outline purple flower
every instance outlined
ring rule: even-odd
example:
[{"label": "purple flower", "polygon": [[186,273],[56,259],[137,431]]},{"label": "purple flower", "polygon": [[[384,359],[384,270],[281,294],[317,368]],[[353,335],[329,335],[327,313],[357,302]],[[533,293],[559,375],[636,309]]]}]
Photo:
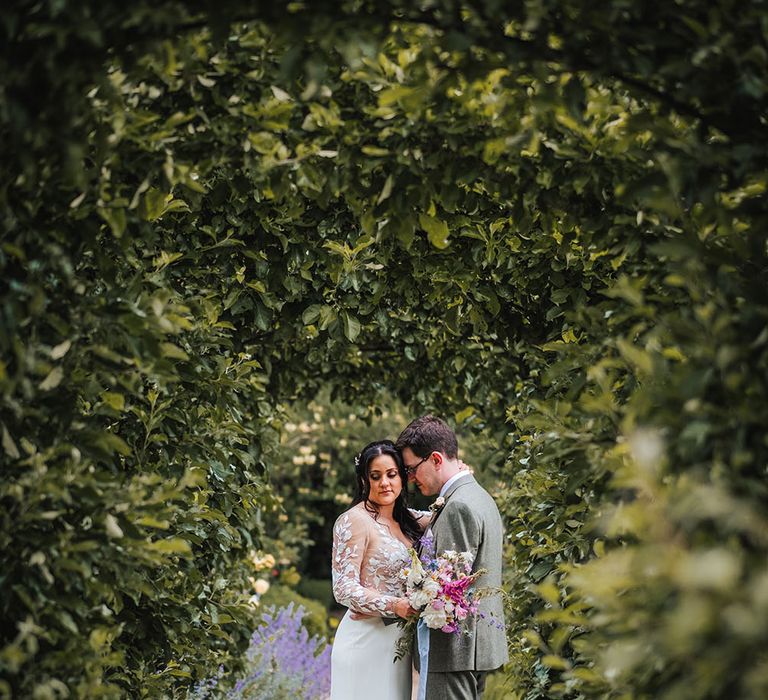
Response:
[{"label": "purple flower", "polygon": [[292,604],[282,609],[268,608],[262,615],[262,622],[253,633],[246,655],[247,661],[245,675],[237,679],[227,693],[214,695],[212,692],[223,672],[221,668],[217,678],[202,681],[195,686],[187,700],[204,700],[215,697],[233,700],[269,700],[279,697],[290,697],[317,700],[327,697],[330,691],[330,647],[325,640],[315,636],[310,638],[307,630],[300,624],[305,612],[302,607],[295,608]]},{"label": "purple flower", "polygon": [[429,529],[419,540],[421,554],[420,559],[423,566],[434,569],[435,564],[434,560],[435,550],[434,538],[431,531]]}]

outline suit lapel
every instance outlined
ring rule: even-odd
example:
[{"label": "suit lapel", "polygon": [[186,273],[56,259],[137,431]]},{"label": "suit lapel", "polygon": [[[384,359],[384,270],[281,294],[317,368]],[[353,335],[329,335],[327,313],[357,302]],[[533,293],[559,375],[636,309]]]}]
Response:
[{"label": "suit lapel", "polygon": [[449,500],[456,490],[466,485],[475,483],[474,477],[470,474],[468,477],[464,476],[452,484],[446,492],[443,497],[445,501],[444,505],[433,513],[428,528],[432,528],[436,521],[447,505]]}]

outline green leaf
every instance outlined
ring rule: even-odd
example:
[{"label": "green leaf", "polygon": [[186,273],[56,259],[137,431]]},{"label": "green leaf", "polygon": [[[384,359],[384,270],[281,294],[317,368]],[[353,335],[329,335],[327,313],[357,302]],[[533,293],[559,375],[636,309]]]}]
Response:
[{"label": "green leaf", "polygon": [[148,221],[155,221],[161,217],[166,208],[166,202],[169,201],[171,196],[155,188],[150,188],[145,194],[143,199],[144,209],[144,218]]},{"label": "green leaf", "polygon": [[260,301],[256,301],[254,305],[254,321],[255,325],[259,330],[266,331],[270,329],[272,322],[272,318],[273,316],[270,310]]},{"label": "green leaf", "polygon": [[155,258],[154,263],[156,269],[161,270],[176,261],[184,257],[184,254],[179,252],[169,253],[165,251],[161,251],[160,255]]},{"label": "green leaf", "polygon": [[320,308],[319,330],[326,330],[337,318],[337,313],[333,308],[327,305],[322,305]]},{"label": "green leaf", "polygon": [[467,406],[466,408],[459,412],[455,414],[455,420],[457,424],[462,423],[471,417],[475,413],[475,409],[471,406]]},{"label": "green leaf", "polygon": [[127,226],[127,216],[124,208],[106,208],[102,207],[97,210],[102,219],[107,223],[115,238],[121,238],[125,231]]},{"label": "green leaf", "polygon": [[120,436],[110,432],[103,431],[93,437],[91,441],[92,445],[106,454],[112,455],[116,452],[124,456],[132,455],[132,451],[126,442]]},{"label": "green leaf", "polygon": [[444,249],[448,247],[449,243],[448,239],[449,235],[448,226],[446,222],[422,212],[419,216],[419,223],[422,229],[425,230],[432,245],[439,249]]},{"label": "green leaf", "polygon": [[2,425],[2,445],[5,452],[11,459],[20,459],[20,454],[16,445],[10,433],[5,425]]},{"label": "green leaf", "polygon": [[565,670],[571,667],[571,663],[564,658],[549,654],[541,657],[541,663],[547,667],[559,670]]},{"label": "green leaf", "polygon": [[341,316],[343,320],[344,333],[346,337],[350,342],[354,342],[360,334],[361,328],[360,322],[348,312],[343,312]]},{"label": "green leaf", "polygon": [[115,392],[106,391],[101,394],[102,401],[118,412],[122,412],[125,407],[125,398],[123,394]]},{"label": "green leaf", "polygon": [[185,351],[174,344],[169,342],[164,342],[160,344],[162,355],[169,358],[185,361],[189,360],[189,356]]},{"label": "green leaf", "polygon": [[168,538],[149,542],[143,545],[146,549],[162,554],[179,555],[191,558],[192,554],[189,543],[185,540],[180,538]]},{"label": "green leaf", "polygon": [[619,350],[624,359],[632,365],[639,371],[644,374],[650,374],[653,370],[653,361],[650,354],[622,338],[618,338],[616,342]]},{"label": "green leaf", "polygon": [[394,181],[391,173],[386,179],[381,191],[377,199],[376,203],[380,204],[389,198],[392,192]]},{"label": "green leaf", "polygon": [[387,149],[376,146],[370,145],[365,145],[361,147],[362,154],[375,157],[381,157],[388,156],[391,152]]},{"label": "green leaf", "polygon": [[166,530],[170,527],[170,522],[167,520],[160,520],[151,516],[143,516],[134,521],[138,525],[159,529]]},{"label": "green leaf", "polygon": [[302,314],[302,322],[306,325],[310,325],[316,322],[320,318],[321,306],[317,304],[313,304],[306,308]]}]

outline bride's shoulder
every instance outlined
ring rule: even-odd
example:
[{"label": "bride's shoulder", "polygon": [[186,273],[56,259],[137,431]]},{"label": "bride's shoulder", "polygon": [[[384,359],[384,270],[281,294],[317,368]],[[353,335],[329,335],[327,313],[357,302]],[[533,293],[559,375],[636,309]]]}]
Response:
[{"label": "bride's shoulder", "polygon": [[358,527],[365,527],[370,519],[364,511],[362,502],[343,512],[336,520],[336,525]]}]

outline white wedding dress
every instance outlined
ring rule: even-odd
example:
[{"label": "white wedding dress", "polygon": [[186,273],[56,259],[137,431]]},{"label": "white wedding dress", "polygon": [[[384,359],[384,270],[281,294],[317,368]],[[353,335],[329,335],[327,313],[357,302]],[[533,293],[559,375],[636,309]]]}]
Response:
[{"label": "white wedding dress", "polygon": [[[412,667],[411,657],[407,656],[394,663],[395,645],[403,630],[398,624],[385,625],[382,618],[397,618],[391,607],[397,599],[404,596],[405,586],[399,572],[411,562],[406,545],[390,533],[386,525],[377,522],[361,503],[342,514],[335,523],[332,562],[333,593],[337,601],[348,608],[336,632],[331,658],[331,700],[407,700],[411,697]],[[353,611],[370,616],[356,620],[351,617]]]}]

